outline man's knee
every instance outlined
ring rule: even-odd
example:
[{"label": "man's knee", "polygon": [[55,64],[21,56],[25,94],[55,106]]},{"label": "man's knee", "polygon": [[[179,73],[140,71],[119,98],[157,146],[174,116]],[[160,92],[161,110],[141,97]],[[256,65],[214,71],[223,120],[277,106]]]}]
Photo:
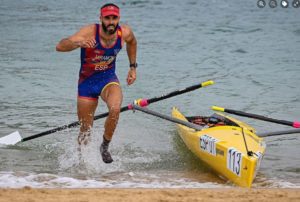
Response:
[{"label": "man's knee", "polygon": [[109,108],[109,113],[117,115],[120,113],[120,107],[118,106],[113,106]]},{"label": "man's knee", "polygon": [[120,113],[120,107],[118,106],[113,106],[109,108],[109,113],[111,117],[118,118]]}]

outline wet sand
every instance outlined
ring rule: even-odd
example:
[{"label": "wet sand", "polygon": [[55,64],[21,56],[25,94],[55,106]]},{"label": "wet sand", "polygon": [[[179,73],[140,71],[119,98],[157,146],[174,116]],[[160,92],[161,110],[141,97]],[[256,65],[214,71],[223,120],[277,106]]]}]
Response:
[{"label": "wet sand", "polygon": [[60,201],[67,202],[85,202],[89,201],[93,202],[104,201],[116,201],[120,202],[127,201],[134,202],[139,201],[143,202],[164,201],[206,201],[204,202],[213,201],[237,201],[270,201],[274,202],[291,201],[300,201],[300,189],[249,189],[239,188],[217,189],[95,189],[35,189],[28,187],[20,189],[0,189],[0,202],[17,202],[21,201],[30,202],[56,202]]}]

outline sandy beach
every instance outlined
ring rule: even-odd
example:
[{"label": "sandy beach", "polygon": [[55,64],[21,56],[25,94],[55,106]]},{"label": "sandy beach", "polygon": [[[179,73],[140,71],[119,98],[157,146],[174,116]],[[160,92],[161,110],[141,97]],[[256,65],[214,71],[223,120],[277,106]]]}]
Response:
[{"label": "sandy beach", "polygon": [[157,201],[233,201],[270,201],[274,202],[291,201],[300,201],[300,189],[246,189],[240,188],[218,189],[35,189],[28,187],[20,189],[0,189],[0,202],[17,202],[21,201],[32,202],[55,202],[60,201],[85,202],[89,201],[93,202],[100,201],[129,201],[133,202],[138,201],[148,202]]}]

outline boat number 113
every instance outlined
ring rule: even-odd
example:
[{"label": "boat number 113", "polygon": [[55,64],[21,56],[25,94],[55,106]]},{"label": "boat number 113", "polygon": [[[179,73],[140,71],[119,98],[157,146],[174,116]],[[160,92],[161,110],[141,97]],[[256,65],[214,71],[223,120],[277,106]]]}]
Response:
[{"label": "boat number 113", "polygon": [[234,148],[229,148],[227,152],[227,168],[235,174],[239,176],[240,176],[241,172],[242,162],[242,153],[238,151]]}]

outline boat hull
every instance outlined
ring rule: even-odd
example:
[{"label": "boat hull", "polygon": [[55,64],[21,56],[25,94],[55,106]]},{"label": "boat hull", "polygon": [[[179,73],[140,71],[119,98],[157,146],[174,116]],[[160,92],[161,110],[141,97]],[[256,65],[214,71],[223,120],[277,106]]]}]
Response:
[{"label": "boat hull", "polygon": [[[237,185],[244,187],[251,187],[253,181],[260,166],[261,161],[265,152],[265,144],[264,140],[256,135],[254,129],[244,123],[223,114],[218,115],[223,116],[231,121],[235,122],[239,126],[218,126],[204,129],[200,131],[195,131],[195,130],[182,125],[177,124],[177,130],[184,143],[194,154],[207,164],[220,175],[224,177]],[[186,117],[177,109],[173,107],[172,117],[187,121]]]}]

